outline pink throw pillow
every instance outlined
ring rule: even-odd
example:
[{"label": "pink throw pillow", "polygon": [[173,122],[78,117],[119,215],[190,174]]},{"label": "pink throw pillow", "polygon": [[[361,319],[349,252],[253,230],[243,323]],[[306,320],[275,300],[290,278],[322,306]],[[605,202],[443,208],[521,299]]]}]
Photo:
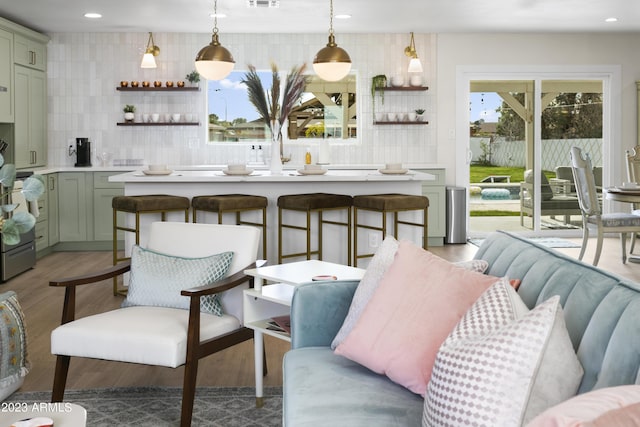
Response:
[{"label": "pink throw pillow", "polygon": [[487,288],[496,282],[496,278],[462,268],[436,256],[407,241],[401,241],[395,259],[381,280],[379,285],[352,331],[337,348],[335,352],[361,364],[380,374],[385,374],[393,381],[420,395],[424,395],[439,347],[467,310]]},{"label": "pink throw pillow", "polygon": [[526,427],[603,427],[607,426],[626,427],[637,427],[640,423],[640,385],[627,385],[621,386],[604,388],[578,395],[547,410],[532,420]]}]

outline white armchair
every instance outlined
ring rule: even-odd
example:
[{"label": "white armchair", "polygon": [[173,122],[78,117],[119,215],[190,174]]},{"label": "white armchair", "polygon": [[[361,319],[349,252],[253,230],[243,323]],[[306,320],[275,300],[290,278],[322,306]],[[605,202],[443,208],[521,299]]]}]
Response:
[{"label": "white armchair", "polygon": [[[52,281],[49,286],[65,287],[65,295],[62,324],[51,333],[51,352],[57,356],[52,396],[52,402],[62,401],[71,357],[81,357],[170,367],[175,368],[185,364],[181,420],[181,426],[191,426],[198,362],[200,358],[253,338],[253,331],[243,326],[242,303],[243,290],[253,285],[252,279],[242,273],[246,268],[255,265],[260,237],[260,229],[248,226],[167,222],[156,222],[151,225],[147,249],[170,256],[176,260],[199,258],[230,251],[234,256],[225,278],[210,285],[176,291],[176,299],[187,296],[189,310],[169,307],[134,305],[75,320],[75,292],[77,286],[93,283],[117,276],[131,270],[134,277],[142,263],[133,259],[92,275]],[[219,315],[201,312],[201,299],[207,295],[217,295],[225,314]],[[184,275],[178,274],[174,281],[184,282]]]}]

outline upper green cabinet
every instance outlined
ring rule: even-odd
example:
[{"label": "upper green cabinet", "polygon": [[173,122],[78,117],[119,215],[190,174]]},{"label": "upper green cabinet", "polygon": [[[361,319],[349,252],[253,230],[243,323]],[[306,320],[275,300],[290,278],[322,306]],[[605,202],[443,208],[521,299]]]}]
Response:
[{"label": "upper green cabinet", "polygon": [[42,71],[21,66],[15,64],[15,157],[14,161],[17,168],[22,168],[40,166],[45,166],[47,159],[47,130],[46,126],[47,120],[47,103],[46,74]]},{"label": "upper green cabinet", "polygon": [[46,46],[44,43],[16,34],[14,36],[14,63],[43,71],[46,70],[47,61],[46,54]]},{"label": "upper green cabinet", "polygon": [[13,87],[12,80],[13,62],[12,58],[13,34],[4,30],[0,30],[0,123],[13,123],[14,119],[13,96]]}]

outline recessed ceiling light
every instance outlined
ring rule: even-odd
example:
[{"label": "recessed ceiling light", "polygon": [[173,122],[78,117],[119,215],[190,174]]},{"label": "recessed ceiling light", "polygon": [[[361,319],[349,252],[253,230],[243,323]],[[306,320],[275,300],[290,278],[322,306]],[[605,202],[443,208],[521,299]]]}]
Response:
[{"label": "recessed ceiling light", "polygon": [[614,17],[609,17],[611,18],[607,18],[606,17],[605,22],[617,22],[618,20],[618,19]]},{"label": "recessed ceiling light", "polygon": [[92,12],[88,12],[84,14],[84,17],[93,19],[97,19],[102,18],[102,15],[100,13]]},{"label": "recessed ceiling light", "polygon": [[337,19],[350,19],[352,16],[349,14],[338,14],[334,16]]}]

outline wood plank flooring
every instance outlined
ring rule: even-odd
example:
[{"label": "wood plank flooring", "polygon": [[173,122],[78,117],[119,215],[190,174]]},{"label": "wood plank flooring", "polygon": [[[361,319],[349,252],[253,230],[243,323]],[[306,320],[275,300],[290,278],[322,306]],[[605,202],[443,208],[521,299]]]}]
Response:
[{"label": "wood plank flooring", "polygon": [[[47,286],[50,280],[97,270],[111,265],[111,252],[58,252],[39,259],[35,268],[0,285],[1,291],[12,290],[16,291],[26,316],[28,334],[28,350],[32,366],[21,391],[38,391],[51,390],[55,363],[55,357],[50,354],[50,332],[59,324],[64,290]],[[182,387],[183,370],[85,359],[72,359],[67,388],[74,389],[154,385]],[[198,378],[198,386],[254,386],[253,342],[249,341],[201,360]],[[99,286],[88,286],[78,290],[78,316],[85,315],[118,307],[124,297],[114,297],[111,292],[111,282],[107,281]],[[640,282],[640,264],[621,264],[619,238],[606,238],[599,267]],[[270,337],[265,337],[269,373],[264,380],[265,386],[282,385],[282,357],[289,347],[289,343]],[[473,244],[463,244],[429,248],[433,253],[451,261],[469,260],[477,249]],[[591,263],[595,241],[591,240],[585,259]],[[572,248],[558,250],[574,257],[578,257],[579,249]]]}]

